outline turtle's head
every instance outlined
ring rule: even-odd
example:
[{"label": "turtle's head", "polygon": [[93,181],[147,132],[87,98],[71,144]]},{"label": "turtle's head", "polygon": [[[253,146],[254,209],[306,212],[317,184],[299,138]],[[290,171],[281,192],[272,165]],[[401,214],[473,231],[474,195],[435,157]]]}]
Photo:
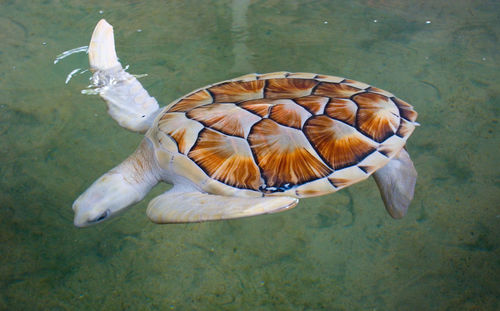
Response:
[{"label": "turtle's head", "polygon": [[144,197],[132,185],[128,183],[120,173],[114,173],[111,171],[101,177],[96,181],[83,193],[77,198],[72,207],[75,213],[74,220],[75,227],[85,227],[102,222],[115,216],[128,207],[141,200]]},{"label": "turtle's head", "polygon": [[72,207],[75,213],[74,222],[75,226],[80,227],[84,227],[92,225],[113,217],[122,211],[143,199],[146,194],[157,184],[160,179],[156,172],[158,168],[154,159],[152,143],[146,138],[142,142],[136,151],[123,162],[99,178],[83,193],[77,198]]}]

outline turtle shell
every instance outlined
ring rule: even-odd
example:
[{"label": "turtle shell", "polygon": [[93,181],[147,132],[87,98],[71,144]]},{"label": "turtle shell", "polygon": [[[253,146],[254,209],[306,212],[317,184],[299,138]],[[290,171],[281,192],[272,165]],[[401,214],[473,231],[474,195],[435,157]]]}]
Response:
[{"label": "turtle shell", "polygon": [[339,77],[308,73],[277,72],[268,74],[252,74],[210,85],[185,95],[164,108],[148,135],[158,148],[157,157],[161,166],[183,176],[208,193],[243,196],[282,195],[301,197],[317,196],[336,191],[366,178],[383,166],[402,149],[415,127],[417,114],[409,104],[386,91],[360,82]]}]

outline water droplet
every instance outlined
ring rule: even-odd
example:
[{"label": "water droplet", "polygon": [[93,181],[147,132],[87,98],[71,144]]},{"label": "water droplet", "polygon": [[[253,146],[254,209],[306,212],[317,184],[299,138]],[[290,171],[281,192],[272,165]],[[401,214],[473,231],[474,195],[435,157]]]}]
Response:
[{"label": "water droplet", "polygon": [[65,79],[65,84],[68,84],[71,79],[74,75],[80,71],[81,71],[81,68],[79,68],[72,70],[67,76],[66,81]]}]

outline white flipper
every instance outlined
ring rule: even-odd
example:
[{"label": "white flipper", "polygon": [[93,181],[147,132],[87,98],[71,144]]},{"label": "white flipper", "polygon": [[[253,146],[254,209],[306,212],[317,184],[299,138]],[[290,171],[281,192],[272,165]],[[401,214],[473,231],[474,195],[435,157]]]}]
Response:
[{"label": "white flipper", "polygon": [[232,197],[194,192],[187,192],[167,191],[167,192],[153,199],[149,204],[147,210],[147,215],[153,222],[162,224],[169,223],[183,223],[208,221],[239,218],[263,214],[274,213],[290,209],[297,205],[298,199],[284,196],[251,198],[243,197]]},{"label": "white flipper", "polygon": [[92,80],[94,85],[99,94],[105,101],[108,107],[108,113],[123,127],[132,131],[144,133],[149,129],[154,119],[159,111],[159,106],[155,98],[150,96],[137,79],[132,75],[126,72],[118,60],[115,49],[113,30],[112,26],[103,19],[98,22],[95,28],[89,46],[89,61],[91,69],[94,73]]},{"label": "white flipper", "polygon": [[413,198],[416,181],[417,177],[417,173],[408,153],[405,149],[402,149],[399,154],[395,157],[385,166],[374,173],[373,176],[378,186],[379,190],[387,211],[394,219],[399,219],[405,216],[408,208]]}]

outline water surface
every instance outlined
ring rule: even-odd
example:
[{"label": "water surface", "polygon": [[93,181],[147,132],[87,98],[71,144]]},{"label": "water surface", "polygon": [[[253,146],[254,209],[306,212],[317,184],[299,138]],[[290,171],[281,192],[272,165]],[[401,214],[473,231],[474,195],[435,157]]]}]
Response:
[{"label": "water surface", "polygon": [[[42,2],[2,1],[0,23],[0,310],[449,310],[494,310],[499,308],[500,284],[500,199],[499,138],[500,6],[498,1],[425,1],[381,0],[359,1],[231,1],[46,1]],[[56,54],[87,44],[98,19],[105,18],[115,26],[118,55],[134,74],[149,74],[140,81],[163,105],[200,86],[251,72],[304,71],[343,76],[366,82],[390,91],[416,106],[421,124],[409,141],[408,148],[419,174],[415,197],[407,217],[396,222],[387,215],[372,179],[325,197],[302,200],[298,207],[286,213],[229,221],[183,225],[152,225],[144,214],[148,200],[168,188],[160,185],[144,201],[115,220],[84,230],[73,228],[71,203],[92,181],[131,154],[142,138],[121,128],[107,115],[105,106],[97,97],[83,95],[90,73],[77,74],[65,85],[66,75],[76,68],[87,69],[86,55],[80,52],[53,65]]]}]

